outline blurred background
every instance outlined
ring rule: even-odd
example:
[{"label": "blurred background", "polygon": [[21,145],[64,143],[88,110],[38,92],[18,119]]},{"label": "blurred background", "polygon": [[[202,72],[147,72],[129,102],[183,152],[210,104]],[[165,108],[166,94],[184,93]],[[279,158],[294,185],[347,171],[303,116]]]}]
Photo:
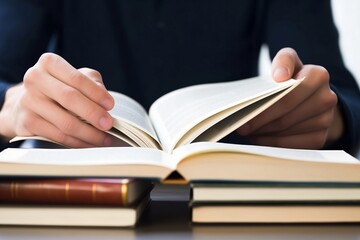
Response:
[{"label": "blurred background", "polygon": [[333,11],[336,23],[338,27],[340,34],[340,43],[344,56],[345,63],[350,70],[355,76],[360,86],[360,29],[358,25],[360,22],[360,0],[332,0]]},{"label": "blurred background", "polygon": [[[331,0],[333,11],[335,23],[338,29],[340,37],[339,39],[344,61],[347,67],[357,80],[359,87],[360,85],[360,29],[359,25],[360,21],[360,0]],[[270,67],[270,61],[268,55],[268,51],[266,47],[263,47],[260,58],[259,66],[260,70],[260,74],[264,74],[267,75],[271,72]],[[360,147],[359,145],[357,156],[358,159],[360,159]]]},{"label": "blurred background", "polygon": [[[335,21],[339,31],[340,37],[340,44],[344,59],[346,65],[355,77],[360,87],[360,29],[359,25],[360,21],[360,0],[332,0],[332,4]],[[270,71],[270,62],[267,49],[263,46],[262,54],[260,60],[260,73],[268,75]]]}]

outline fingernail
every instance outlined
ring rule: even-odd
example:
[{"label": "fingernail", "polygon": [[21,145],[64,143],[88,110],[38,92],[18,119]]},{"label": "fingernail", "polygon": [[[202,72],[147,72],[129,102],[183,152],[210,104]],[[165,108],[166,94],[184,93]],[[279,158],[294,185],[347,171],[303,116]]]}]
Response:
[{"label": "fingernail", "polygon": [[106,130],[110,129],[112,124],[112,122],[110,118],[106,116],[102,117],[101,117],[99,121],[99,126],[100,124],[101,129]]},{"label": "fingernail", "polygon": [[283,67],[280,67],[276,69],[274,73],[273,78],[276,80],[285,80],[289,79],[289,74],[290,76],[288,69]]}]

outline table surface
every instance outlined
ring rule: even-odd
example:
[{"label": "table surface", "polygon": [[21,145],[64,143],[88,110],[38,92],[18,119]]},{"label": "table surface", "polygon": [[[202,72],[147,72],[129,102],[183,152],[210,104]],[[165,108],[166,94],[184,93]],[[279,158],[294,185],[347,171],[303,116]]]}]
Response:
[{"label": "table surface", "polygon": [[178,185],[156,185],[152,193],[152,202],[150,207],[144,214],[138,224],[135,228],[82,228],[60,227],[30,227],[0,226],[0,240],[44,239],[49,240],[53,239],[60,240],[80,239],[93,240],[97,239],[101,240],[120,239],[155,239],[159,240],[164,239],[202,239],[206,240],[217,239],[265,239],[269,240],[274,239],[315,239],[319,240],[324,239],[328,240],[337,239],[347,240],[348,239],[360,239],[360,224],[273,224],[248,224],[216,225],[205,225],[193,224],[189,221],[190,217],[190,210],[188,206],[189,194],[189,187]]}]

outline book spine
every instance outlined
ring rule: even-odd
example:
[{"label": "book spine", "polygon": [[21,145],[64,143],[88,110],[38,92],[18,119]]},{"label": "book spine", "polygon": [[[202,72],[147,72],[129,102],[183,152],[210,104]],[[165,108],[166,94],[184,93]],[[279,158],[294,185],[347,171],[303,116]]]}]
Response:
[{"label": "book spine", "polygon": [[78,179],[47,179],[45,180],[23,180],[1,181],[0,184],[0,203],[15,204],[50,204],[73,205],[103,205],[110,206],[127,206],[128,204],[127,200],[128,188],[127,182],[104,182],[95,180],[91,181]]}]

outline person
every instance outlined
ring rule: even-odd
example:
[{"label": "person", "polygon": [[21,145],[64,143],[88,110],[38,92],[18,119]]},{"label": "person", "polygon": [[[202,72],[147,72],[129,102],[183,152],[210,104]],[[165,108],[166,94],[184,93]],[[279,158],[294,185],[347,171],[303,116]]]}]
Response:
[{"label": "person", "polygon": [[139,1],[82,1],[0,0],[0,7],[0,85],[1,98],[0,129],[3,143],[1,148],[8,147],[7,141],[15,136],[40,135],[71,147],[107,146],[112,143],[105,131],[111,128],[112,120],[108,112],[115,104],[107,89],[121,92],[135,99],[147,108],[155,99],[172,90],[189,85],[248,78],[258,74],[259,51],[263,44],[268,45],[272,60],[272,75],[275,81],[285,81],[290,78],[305,78],[301,85],[290,94],[237,130],[238,139],[245,138],[254,144],[298,148],[320,149],[324,148],[341,149],[352,152],[359,142],[360,130],[360,94],[356,82],[344,65],[338,45],[338,33],[333,21],[330,0],[313,1],[253,0],[234,1],[230,0],[166,1],[157,0]]}]

